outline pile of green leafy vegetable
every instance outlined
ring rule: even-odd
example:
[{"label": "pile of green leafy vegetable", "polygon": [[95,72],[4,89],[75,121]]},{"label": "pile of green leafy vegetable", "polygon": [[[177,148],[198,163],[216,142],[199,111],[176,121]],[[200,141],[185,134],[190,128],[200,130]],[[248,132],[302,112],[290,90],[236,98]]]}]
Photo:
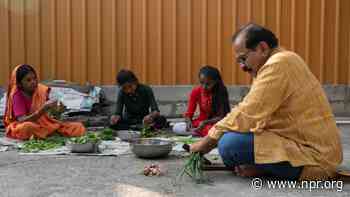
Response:
[{"label": "pile of green leafy vegetable", "polygon": [[47,112],[48,116],[54,119],[58,120],[62,120],[63,118],[63,113],[64,113],[66,109],[67,108],[63,106],[61,109],[58,105],[56,108],[50,108]]},{"label": "pile of green leafy vegetable", "polygon": [[55,134],[45,139],[32,139],[25,142],[21,148],[21,151],[28,153],[32,153],[47,150],[55,149],[61,147],[65,145],[66,141],[77,144],[84,144],[89,142],[94,143],[98,143],[103,140],[107,141],[115,139],[113,135],[113,130],[107,128],[99,132],[87,132],[87,134],[83,136],[79,137],[68,138],[58,135],[60,134]]},{"label": "pile of green leafy vegetable", "polygon": [[179,177],[180,178],[184,176],[186,174],[190,177],[197,183],[203,183],[207,180],[204,177],[203,170],[202,172],[203,159],[202,155],[199,153],[192,153],[189,158],[180,172]]},{"label": "pile of green leafy vegetable", "polygon": [[62,112],[60,112],[54,109],[49,109],[47,112],[48,116],[54,119],[58,120],[62,120]]},{"label": "pile of green leafy vegetable", "polygon": [[21,149],[23,152],[30,153],[42,151],[46,150],[55,149],[61,147],[65,145],[65,138],[61,136],[54,134],[56,135],[51,136],[46,139],[32,139],[25,142],[24,143]]},{"label": "pile of green leafy vegetable", "polygon": [[80,137],[74,137],[69,139],[70,142],[76,144],[80,144],[93,143],[97,143],[101,141],[101,139],[97,133],[93,132],[89,132],[85,135]]},{"label": "pile of green leafy vegetable", "polygon": [[156,136],[156,131],[153,130],[152,127],[151,127],[147,125],[145,125],[141,130],[141,137],[144,138],[150,138]]},{"label": "pile of green leafy vegetable", "polygon": [[115,139],[113,135],[113,130],[107,128],[99,132],[87,132],[87,134],[83,136],[79,137],[74,137],[69,139],[70,142],[76,144],[94,143],[98,143],[104,140],[105,141],[110,141]]},{"label": "pile of green leafy vegetable", "polygon": [[115,138],[113,135],[113,130],[109,128],[105,128],[105,129],[101,131],[102,132],[98,134],[101,139],[101,140],[110,141],[114,140]]}]

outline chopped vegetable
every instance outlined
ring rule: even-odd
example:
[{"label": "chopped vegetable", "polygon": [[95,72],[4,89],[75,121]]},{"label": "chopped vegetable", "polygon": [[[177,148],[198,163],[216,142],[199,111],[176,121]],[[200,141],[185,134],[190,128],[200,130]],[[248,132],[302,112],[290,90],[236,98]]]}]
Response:
[{"label": "chopped vegetable", "polygon": [[87,134],[83,136],[79,137],[70,138],[69,141],[73,143],[78,144],[93,143],[97,143],[103,140],[108,141],[113,140],[115,139],[113,135],[113,130],[108,128],[103,129],[100,133],[92,132],[87,132]]},{"label": "chopped vegetable", "polygon": [[95,143],[97,143],[101,141],[101,139],[98,134],[93,132],[90,132],[85,135],[80,137],[74,137],[69,139],[70,142],[77,144]]}]

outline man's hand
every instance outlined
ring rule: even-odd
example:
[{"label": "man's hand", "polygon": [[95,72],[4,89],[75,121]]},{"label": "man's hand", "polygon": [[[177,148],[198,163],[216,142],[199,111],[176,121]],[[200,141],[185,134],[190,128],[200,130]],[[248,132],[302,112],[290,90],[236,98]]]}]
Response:
[{"label": "man's hand", "polygon": [[213,149],[215,148],[217,144],[217,140],[213,139],[208,136],[206,136],[201,140],[195,143],[190,146],[190,151],[193,152],[199,152],[204,154],[208,153]]},{"label": "man's hand", "polygon": [[200,132],[207,124],[207,122],[206,121],[202,121],[197,128],[192,128],[188,130],[192,133],[193,136],[200,136]]},{"label": "man's hand", "polygon": [[118,115],[112,115],[110,119],[110,123],[111,125],[115,125],[120,121],[121,117]]},{"label": "man's hand", "polygon": [[153,117],[150,113],[149,115],[145,116],[143,120],[143,123],[148,125],[153,123]]}]

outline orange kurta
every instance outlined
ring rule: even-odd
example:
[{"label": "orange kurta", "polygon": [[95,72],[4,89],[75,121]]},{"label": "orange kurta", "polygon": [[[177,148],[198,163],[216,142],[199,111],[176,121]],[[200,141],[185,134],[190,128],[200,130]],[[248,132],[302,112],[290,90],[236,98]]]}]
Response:
[{"label": "orange kurta", "polygon": [[209,137],[218,139],[227,131],[254,132],[254,142],[255,162],[259,164],[289,161],[292,166],[305,166],[300,179],[325,179],[336,176],[336,168],[342,161],[342,148],[340,138],[340,132],[337,126],[329,103],[321,85],[309,69],[305,62],[296,54],[290,51],[276,50],[266,63],[262,67],[258,72],[249,92],[242,102],[237,105],[225,118],[217,123],[209,132]]},{"label": "orange kurta", "polygon": [[[10,83],[7,92],[7,98],[6,109],[4,118],[4,122],[6,129],[6,136],[12,138],[23,140],[27,140],[33,136],[39,138],[45,138],[52,134],[56,131],[61,134],[65,136],[70,136],[70,137],[83,135],[85,132],[85,128],[81,123],[67,122],[63,122],[50,118],[46,113],[42,115],[39,119],[34,122],[18,122],[15,117],[13,111],[13,97],[17,89],[16,80],[16,72],[19,67],[18,65],[14,70],[12,74]],[[38,110],[44,105],[47,100],[48,93],[50,88],[40,83],[33,95],[32,100],[31,113],[32,113]]]}]

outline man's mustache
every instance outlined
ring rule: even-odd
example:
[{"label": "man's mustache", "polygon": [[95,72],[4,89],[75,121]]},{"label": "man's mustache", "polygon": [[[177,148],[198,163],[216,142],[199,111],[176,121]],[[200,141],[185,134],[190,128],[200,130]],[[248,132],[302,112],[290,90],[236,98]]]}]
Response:
[{"label": "man's mustache", "polygon": [[252,72],[253,70],[253,69],[244,64],[240,64],[241,69],[245,72]]}]

